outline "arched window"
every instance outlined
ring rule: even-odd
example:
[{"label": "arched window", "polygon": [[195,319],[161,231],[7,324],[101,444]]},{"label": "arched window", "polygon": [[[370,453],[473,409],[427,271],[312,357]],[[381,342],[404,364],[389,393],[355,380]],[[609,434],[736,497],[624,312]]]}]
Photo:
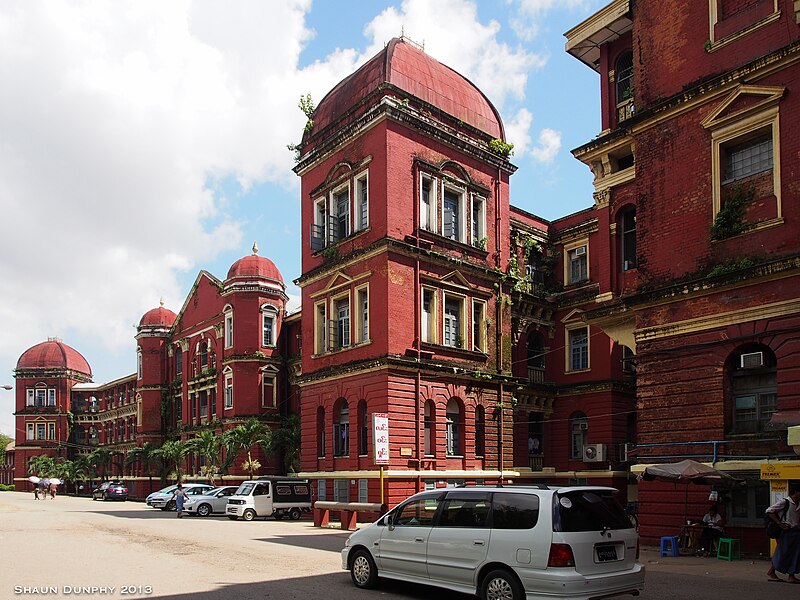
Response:
[{"label": "arched window", "polygon": [[278,309],[274,306],[270,304],[265,304],[261,307],[262,319],[262,324],[261,347],[273,347],[276,345],[277,335],[277,321]]},{"label": "arched window", "polygon": [[586,445],[588,437],[588,418],[581,412],[577,412],[572,415],[570,419],[571,433],[571,459],[582,459],[583,455],[583,447]]},{"label": "arched window", "polygon": [[485,456],[485,408],[481,405],[476,405],[475,410],[475,456]]},{"label": "arched window", "polygon": [[367,404],[365,400],[361,400],[358,404],[358,422],[359,440],[358,438],[359,455],[364,456],[369,453],[368,439],[369,423],[368,424]]},{"label": "arched window", "polygon": [[636,214],[635,207],[629,207],[620,214],[619,225],[621,247],[622,267],[623,271],[634,269],[637,265],[636,248]]},{"label": "arched window", "polygon": [[633,82],[633,52],[629,50],[624,52],[618,57],[615,67],[616,93],[616,102],[619,104],[632,98],[634,89]]},{"label": "arched window", "polygon": [[224,348],[233,348],[233,309],[231,305],[226,305],[223,310],[224,314]]},{"label": "arched window", "polygon": [[334,424],[333,432],[334,434],[334,456],[349,456],[349,407],[346,400],[342,400],[338,412],[338,418]]},{"label": "arched window", "polygon": [[462,425],[463,421],[462,408],[458,400],[451,398],[448,402],[446,409],[446,452],[448,456],[459,456],[463,455],[462,438]]},{"label": "arched window", "polygon": [[317,452],[318,457],[325,457],[326,447],[325,431],[326,427],[325,420],[325,408],[320,406],[317,410]]},{"label": "arched window", "polygon": [[198,355],[198,367],[199,371],[203,371],[207,370],[208,366],[209,344],[208,340],[202,340],[199,342]]},{"label": "arched window", "polygon": [[777,409],[777,361],[774,354],[768,347],[761,345],[750,345],[738,349],[726,360],[726,370],[729,382],[731,415],[731,432],[735,434],[763,432]]},{"label": "arched window", "polygon": [[424,413],[424,454],[427,456],[434,456],[435,452],[435,406],[432,400],[428,400],[425,402]]},{"label": "arched window", "polygon": [[176,377],[182,377],[183,359],[183,353],[181,345],[177,345],[175,351],[175,356],[174,354],[175,362],[175,369]]},{"label": "arched window", "polygon": [[541,336],[537,332],[533,331],[528,335],[527,346],[527,358],[528,376],[530,381],[536,383],[544,383],[545,355],[545,351]]}]

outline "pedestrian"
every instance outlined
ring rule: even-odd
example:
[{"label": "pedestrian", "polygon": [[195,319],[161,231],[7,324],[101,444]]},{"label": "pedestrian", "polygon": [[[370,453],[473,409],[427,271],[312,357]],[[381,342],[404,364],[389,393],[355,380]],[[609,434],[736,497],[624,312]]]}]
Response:
[{"label": "pedestrian", "polygon": [[701,536],[701,551],[707,557],[714,551],[717,540],[723,535],[724,531],[722,525],[722,517],[719,513],[717,503],[711,505],[708,511],[704,516],[702,520],[704,525]]},{"label": "pedestrian", "polygon": [[57,485],[58,484],[53,481],[51,481],[49,488],[51,499],[55,499],[57,490]]},{"label": "pedestrian", "polygon": [[188,499],[188,495],[183,488],[182,484],[178,484],[177,488],[173,494],[173,498],[176,503],[177,517],[180,518],[182,517],[183,508],[185,500]]},{"label": "pedestrian", "polygon": [[772,558],[772,563],[767,573],[769,579],[775,581],[783,581],[776,572],[784,573],[788,575],[786,582],[796,584],[800,582],[796,575],[800,572],[800,514],[799,510],[800,496],[800,485],[795,484],[790,487],[788,497],[777,502],[767,509],[766,515],[780,526],[782,531],[777,540],[777,545]]},{"label": "pedestrian", "polygon": [[39,489],[38,482],[33,484],[33,489],[35,497],[35,499],[39,500]]},{"label": "pedestrian", "polygon": [[39,494],[39,498],[46,500],[47,498],[47,485],[45,480],[40,480],[39,485],[38,483]]}]

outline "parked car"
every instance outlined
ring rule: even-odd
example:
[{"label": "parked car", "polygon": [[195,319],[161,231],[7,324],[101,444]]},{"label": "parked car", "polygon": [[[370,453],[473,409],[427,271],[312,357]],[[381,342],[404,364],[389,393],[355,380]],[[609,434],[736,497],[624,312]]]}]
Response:
[{"label": "parked car", "polygon": [[117,481],[108,481],[103,483],[92,491],[92,496],[93,500],[107,500],[111,499],[126,500],[128,497],[128,488],[123,482]]},{"label": "parked car", "polygon": [[615,497],[617,489],[602,487],[481,487],[428,490],[412,496],[375,522],[351,534],[341,554],[343,568],[350,571],[353,583],[360,588],[374,588],[379,577],[422,583],[478,596],[483,600],[541,598],[585,599],[627,594],[638,595],[644,588],[645,569],[638,561],[639,548],[638,534]]},{"label": "parked car", "polygon": [[[159,508],[164,511],[169,511],[176,510],[176,504],[174,499],[174,495],[177,485],[173,485],[148,496],[147,504],[155,508]],[[188,483],[183,483],[183,489],[189,497],[190,496],[202,494],[211,489],[211,485],[206,484]]]},{"label": "parked car", "polygon": [[267,517],[271,516],[279,520],[285,517],[296,520],[301,518],[302,513],[311,509],[311,480],[288,477],[263,477],[257,480],[251,480],[243,482],[232,497],[227,501],[226,514],[230,520],[241,518],[247,521],[251,521],[257,517]]},{"label": "parked car", "polygon": [[190,496],[184,504],[184,510],[191,515],[198,515],[204,517],[214,514],[225,514],[228,498],[234,494],[239,486],[220,486],[206,491],[198,495]]},{"label": "parked car", "polygon": [[148,506],[152,506],[152,502],[154,498],[160,495],[167,494],[171,496],[177,487],[177,483],[172,485],[168,486],[161,489],[153,492],[148,495],[145,500]]}]

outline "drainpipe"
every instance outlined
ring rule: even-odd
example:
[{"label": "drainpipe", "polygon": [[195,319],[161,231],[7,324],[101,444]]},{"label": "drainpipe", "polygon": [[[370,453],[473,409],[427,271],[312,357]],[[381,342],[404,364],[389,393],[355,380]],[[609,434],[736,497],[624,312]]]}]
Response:
[{"label": "drainpipe", "polygon": [[412,313],[414,317],[414,347],[416,351],[416,365],[415,390],[414,396],[415,400],[415,425],[417,476],[416,489],[418,493],[422,488],[421,467],[422,461],[420,437],[421,435],[420,414],[424,414],[424,410],[420,411],[421,373],[420,361],[421,353],[421,320],[420,309],[421,305],[420,288],[420,263],[419,256],[420,248],[419,225],[420,221],[419,190],[419,168],[415,166],[413,178],[415,189],[412,195],[414,202],[413,215],[414,221],[415,243],[416,247],[414,269],[414,297],[415,307]]},{"label": "drainpipe", "polygon": [[[494,188],[495,204],[495,267],[499,272],[502,266],[501,259],[501,240],[502,224],[500,192],[501,188],[501,170],[498,165]],[[496,354],[496,370],[498,375],[502,375],[503,342],[502,329],[502,308],[503,288],[502,279],[498,283],[498,291],[495,309],[496,316],[495,320]],[[504,426],[503,385],[501,380],[498,386],[498,394],[497,403],[499,410],[498,453],[498,468],[500,473],[499,480],[503,482],[504,460],[503,456],[504,450]]]}]

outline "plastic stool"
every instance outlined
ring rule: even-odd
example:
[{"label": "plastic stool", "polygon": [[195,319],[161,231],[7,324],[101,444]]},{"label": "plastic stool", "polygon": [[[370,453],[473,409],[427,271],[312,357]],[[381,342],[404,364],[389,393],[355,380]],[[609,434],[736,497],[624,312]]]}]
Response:
[{"label": "plastic stool", "polygon": [[665,536],[660,538],[660,557],[669,556],[679,556],[679,544],[677,536]]},{"label": "plastic stool", "polygon": [[717,558],[730,561],[737,560],[741,558],[740,540],[735,538],[724,538],[719,538],[717,543],[718,547],[717,554]]}]

